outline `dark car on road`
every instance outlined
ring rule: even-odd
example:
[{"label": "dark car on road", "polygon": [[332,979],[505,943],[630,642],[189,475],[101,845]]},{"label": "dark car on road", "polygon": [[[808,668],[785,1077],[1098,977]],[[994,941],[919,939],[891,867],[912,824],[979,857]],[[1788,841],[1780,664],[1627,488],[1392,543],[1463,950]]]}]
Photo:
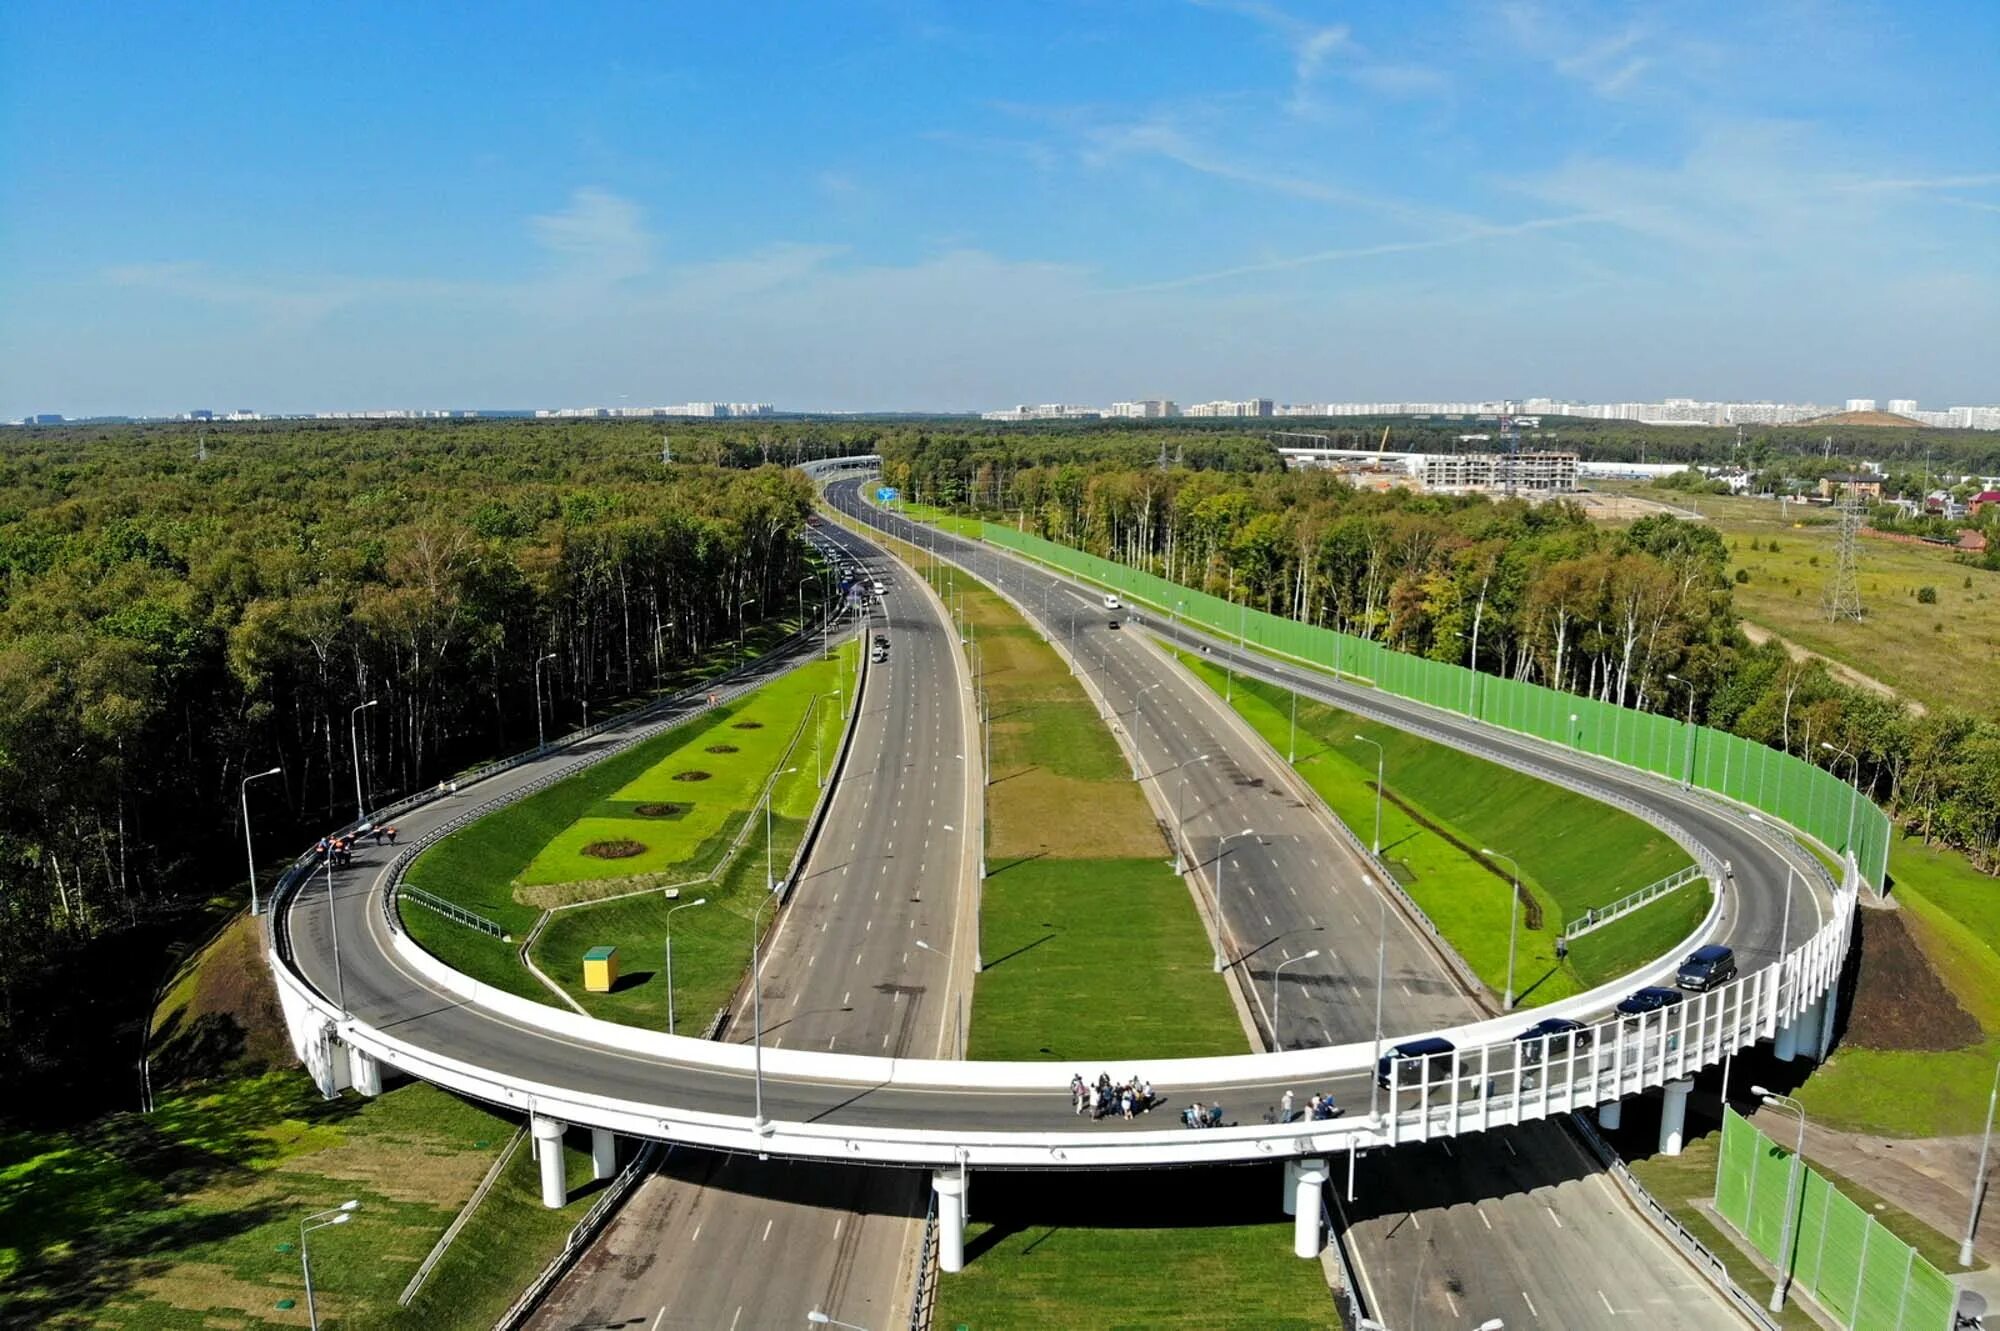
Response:
[{"label": "dark car on road", "polygon": [[1627,1016],[1641,1015],[1680,1004],[1687,997],[1680,989],[1650,986],[1639,990],[1618,1004],[1616,1011]]},{"label": "dark car on road", "polygon": [[1404,1088],[1451,1075],[1455,1045],[1442,1037],[1428,1037],[1402,1043],[1393,1047],[1377,1063],[1377,1083],[1386,1088],[1390,1086],[1392,1064],[1396,1067],[1396,1083]]},{"label": "dark car on road", "polygon": [[1541,1061],[1544,1037],[1548,1040],[1547,1048],[1551,1057],[1565,1057],[1572,1043],[1579,1052],[1589,1047],[1591,1040],[1591,1029],[1584,1022],[1560,1017],[1549,1017],[1541,1020],[1518,1034],[1514,1039],[1523,1045],[1522,1060],[1531,1063]]},{"label": "dark car on road", "polygon": [[1679,968],[1676,977],[1678,987],[1685,990],[1702,991],[1714,988],[1735,978],[1737,971],[1732,949],[1724,945],[1712,944],[1697,949],[1686,958]]}]

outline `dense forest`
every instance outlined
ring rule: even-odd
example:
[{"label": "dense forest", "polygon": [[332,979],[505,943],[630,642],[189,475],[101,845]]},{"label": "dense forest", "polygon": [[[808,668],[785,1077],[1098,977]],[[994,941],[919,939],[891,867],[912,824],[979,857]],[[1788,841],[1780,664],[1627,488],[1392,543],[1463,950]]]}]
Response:
[{"label": "dense forest", "polygon": [[1594,525],[1573,505],[1355,489],[1326,472],[1230,472],[1074,462],[1044,465],[1035,445],[1018,452],[985,440],[928,438],[893,441],[885,450],[885,479],[924,500],[973,506],[1059,540],[1248,605],[1383,642],[1403,651],[1679,717],[1718,727],[1849,774],[1852,754],[1865,790],[1925,836],[1962,849],[1987,871],[2000,871],[2000,718],[1913,710],[1834,680],[1819,659],[1792,660],[1777,643],[1755,648],[1737,630],[1723,540],[1707,525],[1656,515],[1618,532]]},{"label": "dense forest", "polygon": [[[281,769],[248,792],[258,849],[272,867],[356,812],[356,769],[369,808],[535,741],[537,693],[552,734],[645,695],[697,652],[798,605],[812,488],[796,470],[660,460],[659,434],[570,424],[472,422],[415,426],[19,431],[0,441],[0,1011],[1,1087],[63,1053],[69,1033],[49,1013],[50,994],[72,984],[78,951],[114,933],[140,931],[204,896],[245,891],[240,788],[245,776]],[[694,437],[681,455],[756,462],[756,446]]]}]

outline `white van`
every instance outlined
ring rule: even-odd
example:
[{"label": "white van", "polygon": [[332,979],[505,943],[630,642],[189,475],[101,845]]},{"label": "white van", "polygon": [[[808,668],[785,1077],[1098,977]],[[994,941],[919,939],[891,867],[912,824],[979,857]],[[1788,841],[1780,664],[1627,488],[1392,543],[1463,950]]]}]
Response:
[{"label": "white van", "polygon": [[1108,593],[1103,596],[1103,605],[1108,610],[1118,610],[1123,608],[1120,598],[1116,594]]}]

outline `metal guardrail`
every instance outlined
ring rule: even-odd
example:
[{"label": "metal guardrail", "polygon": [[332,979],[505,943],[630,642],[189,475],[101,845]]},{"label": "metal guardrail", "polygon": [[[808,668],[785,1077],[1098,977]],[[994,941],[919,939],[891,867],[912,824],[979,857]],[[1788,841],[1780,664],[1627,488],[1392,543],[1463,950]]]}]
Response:
[{"label": "metal guardrail", "polygon": [[1346,1250],[1344,1227],[1336,1225],[1334,1208],[1330,1198],[1334,1191],[1333,1184],[1322,1190],[1321,1208],[1326,1237],[1326,1250],[1332,1254],[1340,1274],[1342,1290],[1337,1302],[1337,1310],[1346,1331],[1362,1331],[1363,1327],[1374,1328],[1381,1324],[1369,1320],[1360,1287]]},{"label": "metal guardrail", "polygon": [[513,1331],[524,1324],[548,1293],[601,1231],[643,1177],[652,1171],[658,1158],[672,1147],[647,1139],[639,1152],[570,1231],[563,1246],[509,1308],[495,1321],[493,1331]]},{"label": "metal guardrail", "polygon": [[921,1232],[906,1331],[929,1331],[935,1304],[937,1240],[937,1208],[936,1193],[932,1189],[924,1224]]},{"label": "metal guardrail", "polygon": [[1699,865],[1688,865],[1678,871],[1624,896],[1602,908],[1591,908],[1582,916],[1565,924],[1558,936],[1563,942],[1585,935],[1689,883],[1706,877]]},{"label": "metal guardrail", "polygon": [[499,925],[487,918],[419,888],[403,885],[399,890],[405,898],[461,924],[505,941],[511,941],[511,937]]},{"label": "metal guardrail", "polygon": [[465,1226],[502,1175],[527,1134],[528,1129],[525,1121],[517,1129],[467,1201],[430,1251],[399,1295],[398,1307],[407,1307],[425,1284],[437,1265],[455,1242]]},{"label": "metal guardrail", "polygon": [[1581,1114],[1570,1114],[1563,1119],[1602,1165],[1635,1208],[1729,1301],[1736,1311],[1754,1325],[1770,1331],[1779,1331],[1778,1324],[1769,1316],[1762,1304],[1743,1290],[1730,1275],[1725,1264],[1646,1190],[1618,1155]]}]

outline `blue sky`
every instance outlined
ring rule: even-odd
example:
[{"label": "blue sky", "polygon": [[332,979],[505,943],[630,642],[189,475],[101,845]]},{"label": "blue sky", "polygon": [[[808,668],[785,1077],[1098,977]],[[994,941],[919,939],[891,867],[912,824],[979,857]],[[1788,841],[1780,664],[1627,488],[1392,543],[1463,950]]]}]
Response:
[{"label": "blue sky", "polygon": [[0,6],[0,413],[601,404],[757,399],[796,409],[967,409],[1028,401],[1264,395],[1289,400],[1512,396],[2000,399],[2000,4],[1979,0],[1909,3],[1260,3],[1088,0],[1067,4],[526,5],[9,3]]}]

